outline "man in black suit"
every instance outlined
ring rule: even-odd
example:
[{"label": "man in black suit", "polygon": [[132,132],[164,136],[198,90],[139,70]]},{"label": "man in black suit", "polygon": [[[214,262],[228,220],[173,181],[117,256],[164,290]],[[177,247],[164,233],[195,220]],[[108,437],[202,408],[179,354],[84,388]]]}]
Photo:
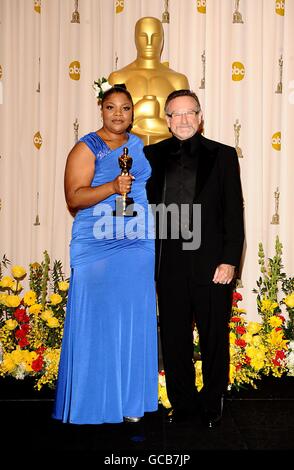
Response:
[{"label": "man in black suit", "polygon": [[[244,238],[243,213],[243,202],[238,159],[235,149],[203,137],[203,117],[198,97],[191,90],[176,90],[168,96],[165,106],[166,119],[173,136],[153,145],[146,146],[144,150],[152,168],[152,174],[147,185],[149,203],[165,209],[158,212],[161,218],[156,241],[156,271],[161,341],[168,396],[172,407],[167,417],[168,422],[179,422],[189,418],[201,406],[203,422],[210,428],[219,423],[222,415],[222,396],[228,385],[229,365],[229,334],[228,324],[230,316],[232,299],[232,282],[241,257]],[[193,325],[195,321],[199,334],[204,388],[198,394],[195,385],[195,371],[193,363]],[[161,220],[164,214],[166,223]]]}]

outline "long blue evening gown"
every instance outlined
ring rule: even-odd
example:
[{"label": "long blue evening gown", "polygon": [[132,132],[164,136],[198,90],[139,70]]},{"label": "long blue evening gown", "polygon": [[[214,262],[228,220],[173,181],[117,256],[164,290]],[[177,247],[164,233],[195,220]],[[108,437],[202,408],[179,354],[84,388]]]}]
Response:
[{"label": "long blue evening gown", "polygon": [[137,137],[130,134],[127,143],[112,151],[96,133],[92,132],[81,139],[95,155],[95,173],[91,186],[97,186],[112,180],[120,173],[118,158],[123,152],[123,147],[128,147],[133,163],[131,172],[135,177],[130,195],[138,206],[138,217],[113,217],[116,195],[111,196],[94,206],[78,211],[73,223],[70,248],[71,276],[53,417],[64,422],[79,424],[120,423],[125,416],[141,417],[146,412],[156,411],[158,402],[158,380],[156,302],[154,279],[154,230],[152,214],[148,207],[145,186],[151,170],[143,152],[143,142]]}]

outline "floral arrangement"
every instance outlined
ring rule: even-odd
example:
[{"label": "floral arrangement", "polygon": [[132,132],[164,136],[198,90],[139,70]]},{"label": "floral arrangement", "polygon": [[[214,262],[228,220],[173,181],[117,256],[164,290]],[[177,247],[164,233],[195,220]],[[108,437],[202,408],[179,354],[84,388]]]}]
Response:
[{"label": "floral arrangement", "polygon": [[266,351],[261,338],[259,334],[261,329],[261,324],[253,321],[247,322],[245,317],[246,313],[245,310],[238,307],[238,302],[242,300],[241,294],[233,291],[232,313],[229,325],[230,329],[229,337],[230,347],[229,389],[234,387],[238,390],[248,384],[256,388],[255,381],[261,378],[260,373],[263,363],[264,356]]},{"label": "floral arrangement", "polygon": [[55,261],[51,270],[48,252],[44,252],[44,260],[41,264],[37,263],[30,264],[29,279],[29,290],[22,294],[23,289],[22,282],[27,276],[26,270],[20,266],[12,266],[10,270],[11,275],[3,276],[3,267],[8,268],[11,262],[4,256],[0,264],[0,377],[9,375],[22,380],[27,376],[33,376],[36,380],[35,386],[39,391],[44,384],[54,389],[57,376],[65,313],[65,309],[69,284],[68,280],[64,278],[61,261]]},{"label": "floral arrangement", "polygon": [[112,87],[109,83],[107,79],[104,76],[93,82],[93,89],[95,90],[95,94],[98,101],[99,102],[101,101],[105,92]]},{"label": "floral arrangement", "polygon": [[[158,390],[158,399],[159,403],[163,405],[166,409],[171,407],[171,405],[168,398],[166,386],[165,374],[164,370],[159,371]],[[195,384],[198,391],[202,389],[203,385],[202,372],[202,365],[201,360],[196,360],[194,361],[195,373]]]},{"label": "floral arrangement", "polygon": [[[293,346],[294,334],[294,278],[286,278],[286,274],[282,271],[283,267],[282,262],[282,245],[277,236],[275,244],[275,253],[273,258],[266,260],[262,243],[259,244],[259,250],[258,255],[261,274],[257,283],[258,289],[253,290],[257,295],[257,305],[258,311],[262,318],[262,327],[261,332],[264,344],[267,348],[267,352],[263,369],[263,373],[267,375],[271,373],[276,377],[280,377],[285,373],[289,372],[288,362],[291,355],[291,343]],[[287,322],[282,312],[283,307],[285,307],[285,313],[288,318]],[[278,298],[281,293],[282,299]],[[293,370],[293,362],[291,366]]]}]

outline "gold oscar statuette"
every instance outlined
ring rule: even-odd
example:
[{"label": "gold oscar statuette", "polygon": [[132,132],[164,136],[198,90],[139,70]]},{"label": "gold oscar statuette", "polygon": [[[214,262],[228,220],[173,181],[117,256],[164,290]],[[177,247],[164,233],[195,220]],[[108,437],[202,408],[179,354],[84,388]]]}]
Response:
[{"label": "gold oscar statuette", "polygon": [[275,92],[277,94],[282,94],[282,83],[283,65],[283,56],[281,55],[279,59],[279,81],[277,85],[277,88]]},{"label": "gold oscar statuette", "polygon": [[274,193],[275,201],[275,213],[273,214],[271,224],[275,225],[279,225],[279,205],[279,198],[280,194],[279,189],[278,187]]},{"label": "gold oscar statuette", "polygon": [[39,200],[39,192],[37,192],[37,211],[34,224],[32,225],[37,226],[41,225],[40,224],[40,220],[38,212]]},{"label": "gold oscar statuette", "polygon": [[235,10],[233,14],[233,23],[244,23],[242,18],[242,14],[239,11],[239,6],[240,0],[235,0]]},{"label": "gold oscar statuette", "polygon": [[75,9],[73,13],[72,12],[72,16],[71,23],[80,23],[80,15],[78,9],[78,0],[75,0]]},{"label": "gold oscar statuette", "polygon": [[165,5],[165,9],[162,15],[162,23],[167,23],[167,25],[170,21],[169,13],[168,8],[168,0],[166,0],[164,1]]},{"label": "gold oscar statuette", "polygon": [[[137,215],[137,213],[133,211],[133,206],[134,202],[133,198],[127,196],[127,193],[125,193],[116,199],[116,210],[112,212],[114,216],[132,217]],[[133,161],[132,157],[128,155],[128,147],[123,147],[123,153],[118,159],[119,166],[121,170],[121,175],[129,175],[132,165]]]},{"label": "gold oscar statuette", "polygon": [[39,77],[38,86],[36,90],[36,92],[40,93],[40,56],[39,58],[38,73]]},{"label": "gold oscar statuette", "polygon": [[237,119],[234,124],[235,142],[235,147],[237,154],[239,158],[243,158],[242,150],[239,146],[240,133],[241,125],[240,123],[239,125],[239,120]]},{"label": "gold oscar statuette", "polygon": [[74,123],[73,123],[75,138],[75,143],[77,143],[79,139],[78,131],[79,129],[79,123],[77,118],[76,118]]},{"label": "gold oscar statuette", "polygon": [[[127,89],[131,94],[134,104],[134,119],[131,132],[141,138],[146,145],[155,143],[172,136],[167,125],[164,107],[167,96],[173,91],[185,88],[189,88],[189,83],[187,77],[183,74],[176,71],[161,62],[161,57],[164,41],[164,31],[162,23],[158,18],[152,17],[142,17],[136,22],[134,38],[137,51],[137,56],[133,61],[122,68],[114,71],[108,76],[108,81],[112,86],[115,84],[124,83]],[[168,13],[168,2],[165,2],[165,12]],[[166,14],[163,19],[167,21],[167,14]]]},{"label": "gold oscar statuette", "polygon": [[205,65],[206,59],[205,54],[205,50],[204,50],[201,56],[202,64],[202,69],[203,71],[201,81],[199,88],[200,89],[205,89]]}]

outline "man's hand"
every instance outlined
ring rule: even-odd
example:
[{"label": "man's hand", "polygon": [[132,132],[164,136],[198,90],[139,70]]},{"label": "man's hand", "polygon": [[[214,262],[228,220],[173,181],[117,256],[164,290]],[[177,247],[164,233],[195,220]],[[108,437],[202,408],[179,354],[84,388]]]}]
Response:
[{"label": "man's hand", "polygon": [[228,264],[220,264],[216,269],[215,274],[214,272],[213,282],[217,284],[217,283],[224,284],[229,284],[232,280],[234,276],[235,268],[236,267]]}]

